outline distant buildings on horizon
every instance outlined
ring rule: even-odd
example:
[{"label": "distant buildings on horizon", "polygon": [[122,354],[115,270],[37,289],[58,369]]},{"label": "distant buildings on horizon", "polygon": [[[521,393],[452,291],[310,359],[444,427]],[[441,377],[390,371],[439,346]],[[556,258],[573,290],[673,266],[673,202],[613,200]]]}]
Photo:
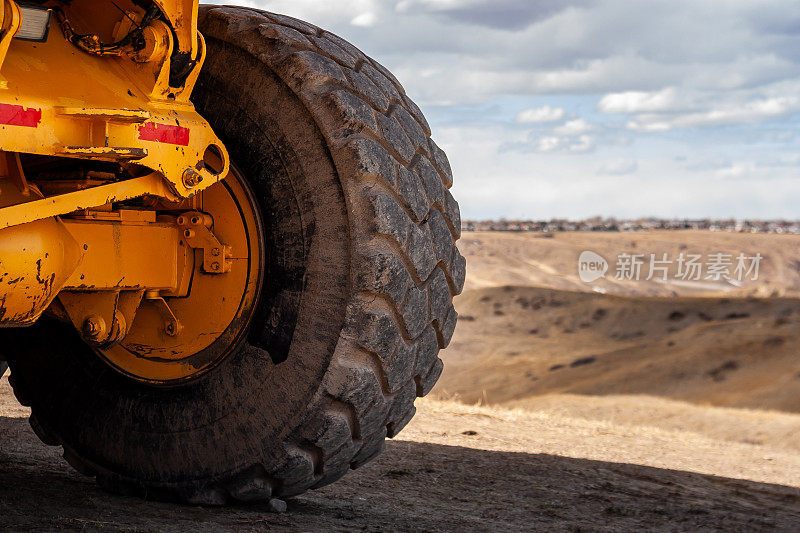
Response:
[{"label": "distant buildings on horizon", "polygon": [[623,219],[595,217],[578,221],[562,219],[554,219],[546,221],[500,219],[496,220],[463,220],[462,229],[466,231],[510,231],[551,233],[577,231],[630,232],[660,230],[701,230],[746,233],[800,234],[800,221],[774,220],[739,220],[729,219],[725,220],[703,219],[692,220],[684,219],[660,219],[656,218],[632,219]]}]

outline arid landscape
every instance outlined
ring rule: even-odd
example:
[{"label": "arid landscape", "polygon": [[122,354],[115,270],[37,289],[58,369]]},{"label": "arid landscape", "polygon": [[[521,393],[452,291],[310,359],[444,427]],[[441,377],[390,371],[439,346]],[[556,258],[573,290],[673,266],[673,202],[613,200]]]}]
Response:
[{"label": "arid landscape", "polygon": [[[638,396],[633,404],[660,399],[684,401],[693,404],[800,412],[800,260],[800,237],[700,232],[625,233],[566,233],[544,238],[538,233],[466,233],[461,244],[469,263],[469,274],[464,293],[456,299],[461,321],[446,356],[447,371],[434,391],[441,397],[463,401],[526,407],[555,404],[552,395],[571,394],[568,405],[575,405],[577,395],[608,405],[609,397]],[[578,278],[578,256],[586,249],[610,258],[622,253],[677,257],[682,249],[705,256],[719,252],[764,256],[758,278],[734,285],[724,281],[685,281],[678,285],[645,279],[616,281],[613,272],[589,285]]]},{"label": "arid landscape", "polygon": [[[377,460],[347,475],[342,481],[288,501],[286,514],[270,514],[262,505],[221,508],[185,507],[108,495],[64,464],[58,449],[41,446],[26,421],[27,410],[14,402],[5,377],[0,384],[0,429],[3,435],[0,496],[0,522],[11,528],[148,531],[217,530],[533,530],[796,530],[800,511],[800,236],[684,232],[555,234],[470,232],[464,234],[460,246],[468,262],[467,285],[455,302],[461,318],[450,348],[443,353],[445,372],[430,398],[417,401],[418,414]],[[620,253],[762,253],[760,279],[739,285],[724,282],[670,283],[613,279],[613,271],[590,286],[578,278],[577,257],[587,249],[610,259]]]},{"label": "arid landscape", "polygon": [[[553,289],[637,296],[772,296],[800,296],[800,236],[698,231],[655,231],[639,233],[593,232],[538,233],[532,232],[464,232],[458,246],[468,261],[468,273],[464,295],[475,289],[498,287],[544,287]],[[677,262],[680,253],[702,255],[704,264],[708,255],[721,254],[754,256],[762,254],[758,279],[738,286],[725,281],[705,280],[705,270],[700,281],[669,280],[663,283],[656,275],[653,280],[617,281],[612,264],[606,277],[589,285],[581,281],[578,275],[578,257],[585,250],[596,252],[612,263],[621,254],[642,254],[647,264],[651,253],[660,259],[667,253],[667,259]],[[645,265],[642,269],[642,279],[649,274]],[[677,265],[673,265],[669,274],[674,274]]]}]

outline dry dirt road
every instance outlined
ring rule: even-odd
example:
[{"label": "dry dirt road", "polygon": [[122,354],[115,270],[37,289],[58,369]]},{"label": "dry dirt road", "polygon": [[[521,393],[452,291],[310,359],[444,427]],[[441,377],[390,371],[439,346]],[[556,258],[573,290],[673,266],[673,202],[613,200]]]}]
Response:
[{"label": "dry dirt road", "polygon": [[[340,482],[289,501],[286,514],[270,514],[260,505],[219,508],[188,507],[109,495],[67,466],[56,449],[42,446],[27,424],[27,410],[14,402],[5,378],[0,383],[0,529],[16,530],[201,531],[303,530],[434,531],[471,530],[623,531],[636,530],[796,530],[800,520],[800,453],[767,440],[761,443],[731,437],[614,423],[578,414],[479,407],[427,400],[418,401],[418,415],[379,459],[348,475]],[[795,431],[800,425],[800,416],[784,414],[783,431]],[[752,412],[752,424],[759,424],[759,412]]]}]

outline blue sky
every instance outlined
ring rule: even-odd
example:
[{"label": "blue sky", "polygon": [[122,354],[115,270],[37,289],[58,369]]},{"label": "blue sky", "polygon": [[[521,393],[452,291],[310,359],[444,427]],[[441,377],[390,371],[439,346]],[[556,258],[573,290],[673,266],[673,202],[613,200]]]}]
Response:
[{"label": "blue sky", "polygon": [[645,0],[352,0],[249,0],[244,4],[295,16],[341,35],[392,70],[427,115],[437,141],[449,154],[455,176],[454,195],[459,200],[464,218],[581,218],[596,215],[627,217],[650,216],[679,217],[800,218],[800,4],[786,1]]}]

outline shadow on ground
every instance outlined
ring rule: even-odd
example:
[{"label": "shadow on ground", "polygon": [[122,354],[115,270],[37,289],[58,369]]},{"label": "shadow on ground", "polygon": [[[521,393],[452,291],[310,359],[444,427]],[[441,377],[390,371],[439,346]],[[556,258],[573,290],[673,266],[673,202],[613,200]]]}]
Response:
[{"label": "shadow on ground", "polygon": [[260,505],[208,508],[173,505],[110,495],[98,489],[92,481],[72,471],[59,456],[60,449],[41,446],[24,418],[0,418],[0,527],[8,529],[55,529],[153,531],[287,529],[318,530],[410,530],[449,531],[454,529],[493,530],[616,530],[651,529],[680,530],[708,529],[729,530],[774,528],[790,530],[800,522],[800,489],[657,468],[546,455],[491,451],[404,441],[387,442],[387,450],[380,458],[330,486],[290,500],[287,514],[270,514]]}]

